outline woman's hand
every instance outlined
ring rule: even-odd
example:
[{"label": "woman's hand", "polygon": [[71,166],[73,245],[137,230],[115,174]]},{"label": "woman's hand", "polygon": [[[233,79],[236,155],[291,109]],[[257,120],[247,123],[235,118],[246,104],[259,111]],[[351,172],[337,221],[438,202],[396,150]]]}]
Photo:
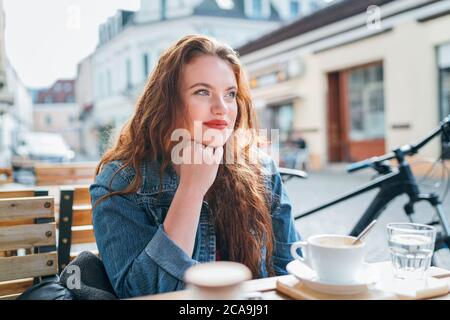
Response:
[{"label": "woman's hand", "polygon": [[195,238],[203,200],[204,196],[213,183],[217,175],[219,165],[223,156],[223,147],[212,148],[190,140],[185,147],[181,149],[181,157],[174,158],[172,153],[172,162],[179,166],[176,169],[180,177],[180,183],[174,197],[165,219],[164,224],[164,229],[168,236],[187,254],[192,257],[195,242]]},{"label": "woman's hand", "polygon": [[183,189],[188,188],[191,192],[195,191],[203,197],[215,181],[217,175],[219,164],[221,163],[223,155],[223,147],[215,147],[206,146],[192,140],[182,151],[182,161],[179,168],[180,173],[180,188]]}]

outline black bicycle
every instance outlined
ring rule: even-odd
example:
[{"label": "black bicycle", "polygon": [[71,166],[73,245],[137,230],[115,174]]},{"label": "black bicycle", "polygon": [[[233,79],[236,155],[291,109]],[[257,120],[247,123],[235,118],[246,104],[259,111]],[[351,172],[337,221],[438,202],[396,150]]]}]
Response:
[{"label": "black bicycle", "polygon": [[[438,230],[436,240],[435,251],[432,261],[433,265],[450,269],[450,227],[442,207],[442,201],[437,193],[422,193],[409,163],[405,157],[415,155],[428,143],[437,136],[441,136],[442,141],[450,142],[450,115],[440,123],[438,128],[417,144],[405,145],[385,155],[372,158],[352,164],[346,169],[349,173],[368,168],[375,169],[378,177],[367,184],[355,190],[317,207],[307,211],[295,217],[296,220],[300,219],[371,190],[379,188],[379,191],[350,233],[351,236],[356,236],[372,221],[378,218],[392,200],[402,195],[406,194],[410,200],[404,205],[404,210],[410,221],[414,223],[414,207],[416,203],[424,201],[430,204],[435,211],[435,215],[429,225],[437,226]],[[305,177],[301,174],[291,175],[287,172],[282,171],[283,181],[294,176]],[[449,179],[446,186],[444,198],[449,190]],[[394,158],[397,163],[396,168],[390,163]],[[438,160],[443,161],[442,153]]]}]

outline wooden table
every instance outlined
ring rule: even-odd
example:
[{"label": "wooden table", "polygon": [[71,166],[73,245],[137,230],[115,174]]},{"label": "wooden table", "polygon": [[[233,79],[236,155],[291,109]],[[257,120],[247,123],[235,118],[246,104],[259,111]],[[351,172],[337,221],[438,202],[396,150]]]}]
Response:
[{"label": "wooden table", "polygon": [[[282,276],[251,280],[244,283],[244,290],[249,293],[254,292],[260,292],[262,300],[292,300],[291,298],[277,291],[276,286],[277,280],[282,279],[288,280],[295,279],[295,276],[291,275],[285,275],[287,276]],[[133,300],[188,300],[192,299],[192,294],[190,290],[181,290],[183,291],[178,291],[160,294],[144,296],[133,298]],[[430,276],[448,274],[450,271],[441,268],[431,267],[427,272]],[[375,264],[382,268],[390,267],[390,262],[380,262]],[[434,298],[432,299],[445,300],[450,300],[450,292],[447,295]],[[450,276],[446,278],[450,283]],[[346,299],[346,297],[342,295],[342,299]]]}]

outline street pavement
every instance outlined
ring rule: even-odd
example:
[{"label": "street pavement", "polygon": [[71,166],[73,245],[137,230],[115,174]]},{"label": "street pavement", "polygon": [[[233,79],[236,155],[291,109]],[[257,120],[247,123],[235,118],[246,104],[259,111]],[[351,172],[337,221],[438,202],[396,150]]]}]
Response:
[{"label": "street pavement", "polygon": [[[309,172],[309,179],[290,179],[285,185],[293,206],[293,214],[297,215],[322,204],[369,182],[374,175],[369,172],[346,174],[344,165],[331,166],[320,172]],[[348,234],[378,191],[374,190],[328,208],[296,221],[296,227],[303,238],[322,233],[341,234]],[[407,196],[401,196],[393,201],[380,216],[375,227],[366,237],[367,251],[366,261],[371,262],[385,261],[389,259],[389,254],[387,246],[387,236],[386,225],[391,222],[410,222],[403,210],[403,206],[408,200]],[[433,210],[427,203],[420,203],[415,206],[416,222],[426,223],[433,218]],[[425,191],[435,190],[439,195],[445,191],[445,183],[438,188],[430,187],[430,180],[426,180],[422,185]],[[450,193],[446,198],[443,205],[446,215],[450,220]]]}]

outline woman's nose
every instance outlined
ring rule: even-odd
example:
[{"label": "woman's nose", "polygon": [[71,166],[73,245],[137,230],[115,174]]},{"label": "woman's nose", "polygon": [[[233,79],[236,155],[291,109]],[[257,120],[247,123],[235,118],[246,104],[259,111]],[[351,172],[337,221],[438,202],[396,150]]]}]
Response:
[{"label": "woman's nose", "polygon": [[211,107],[211,110],[213,114],[217,114],[219,115],[228,113],[228,106],[224,99],[220,97],[216,97],[216,99],[214,99],[214,101]]}]

